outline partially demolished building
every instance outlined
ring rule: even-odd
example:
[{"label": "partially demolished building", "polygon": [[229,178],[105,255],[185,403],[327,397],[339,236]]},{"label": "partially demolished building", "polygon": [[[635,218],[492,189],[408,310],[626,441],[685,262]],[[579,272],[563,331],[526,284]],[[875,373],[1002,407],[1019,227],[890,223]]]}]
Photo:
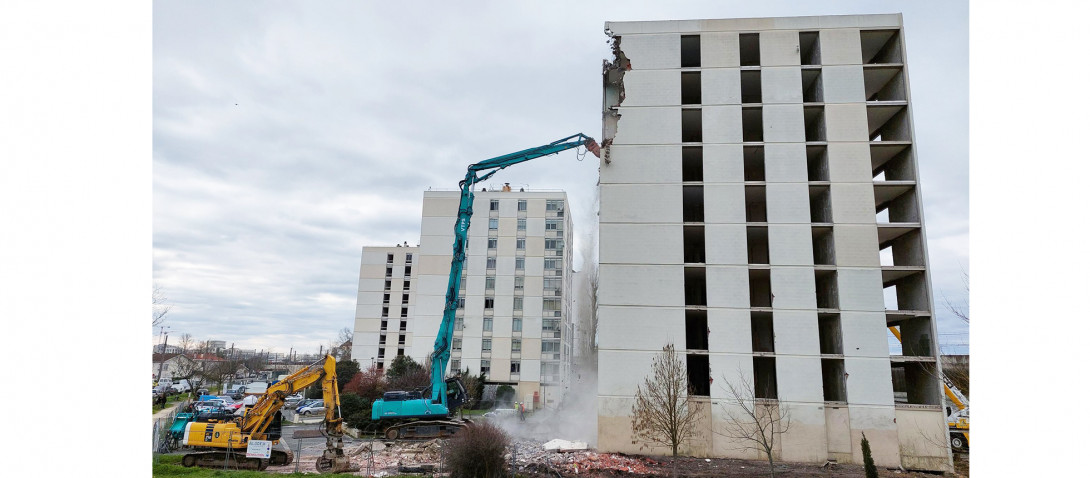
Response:
[{"label": "partially demolished building", "polygon": [[[720,433],[732,414],[726,383],[745,385],[761,404],[790,411],[790,427],[776,439],[776,457],[788,461],[862,463],[860,439],[865,432],[878,465],[931,470],[950,470],[928,266],[901,15],[893,14],[811,17],[605,23],[614,45],[614,59],[605,63],[600,223],[598,448],[603,451],[640,452],[650,445],[631,441],[631,411],[636,388],[650,372],[652,357],[670,342],[684,355],[692,399],[703,416],[685,451],[690,455],[761,458]],[[889,347],[890,326],[902,336],[904,347]]]}]

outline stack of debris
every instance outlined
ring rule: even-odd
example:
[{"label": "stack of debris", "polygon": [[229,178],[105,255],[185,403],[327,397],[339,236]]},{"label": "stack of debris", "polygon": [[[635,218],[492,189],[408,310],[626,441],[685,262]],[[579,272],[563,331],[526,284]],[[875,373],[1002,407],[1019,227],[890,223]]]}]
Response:
[{"label": "stack of debris", "polygon": [[651,474],[651,467],[660,463],[644,457],[637,458],[613,453],[600,453],[589,451],[586,443],[559,439],[554,439],[544,444],[523,440],[512,443],[513,456],[508,456],[508,460],[513,460],[520,471],[525,471],[567,475],[601,471],[618,472],[633,474]]}]

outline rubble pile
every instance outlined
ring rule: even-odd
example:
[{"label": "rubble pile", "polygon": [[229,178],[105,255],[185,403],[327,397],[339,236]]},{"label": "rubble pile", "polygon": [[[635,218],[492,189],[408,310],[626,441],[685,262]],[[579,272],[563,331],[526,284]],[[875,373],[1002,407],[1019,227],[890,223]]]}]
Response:
[{"label": "rubble pile", "polygon": [[380,442],[376,442],[373,454],[368,450],[364,450],[357,456],[353,460],[365,474],[370,468],[370,475],[375,477],[394,476],[404,473],[414,473],[425,472],[438,467],[441,460],[441,449],[439,440],[430,440],[421,442],[399,442],[391,446],[385,446]]},{"label": "rubble pile", "polygon": [[513,443],[514,457],[508,456],[509,461],[513,458],[516,465],[520,470],[559,473],[566,475],[605,471],[637,475],[653,475],[652,467],[660,463],[645,457],[633,457],[612,453],[600,453],[586,450],[586,443],[561,440],[553,440],[544,444],[537,442],[520,440]]}]

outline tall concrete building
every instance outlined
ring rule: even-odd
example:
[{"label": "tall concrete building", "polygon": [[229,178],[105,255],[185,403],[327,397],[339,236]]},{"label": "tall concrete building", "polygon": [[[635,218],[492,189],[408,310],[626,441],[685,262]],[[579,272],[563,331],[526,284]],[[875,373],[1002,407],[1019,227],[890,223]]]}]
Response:
[{"label": "tall concrete building", "polygon": [[[509,385],[515,388],[519,399],[545,407],[556,406],[569,384],[572,355],[572,223],[565,193],[558,191],[476,191],[451,354],[448,370],[466,370],[487,375],[487,383]],[[452,257],[453,229],[459,203],[459,191],[429,191],[424,194],[419,248],[364,248],[352,355],[364,366],[370,356],[387,366],[396,355],[406,354],[422,364],[430,355],[442,317]]]},{"label": "tall concrete building", "polygon": [[352,345],[352,356],[364,369],[373,364],[383,370],[399,355],[405,355],[407,349],[412,343],[412,334],[409,323],[413,316],[415,272],[412,267],[418,260],[419,247],[402,247],[363,247]]},{"label": "tall concrete building", "polygon": [[[692,404],[702,411],[695,438],[682,447],[690,455],[759,458],[754,452],[739,451],[737,442],[721,434],[737,408],[730,405],[726,383],[750,389],[762,405],[790,412],[790,427],[777,438],[775,456],[786,461],[862,463],[860,439],[865,432],[878,465],[933,470],[950,469],[930,285],[901,15],[875,15],[605,23],[616,55],[605,67],[600,229],[598,448],[637,453],[644,444],[631,442],[631,410],[637,386],[650,374],[652,358],[670,342],[684,355]],[[905,339],[903,348],[888,347],[889,325]]]}]

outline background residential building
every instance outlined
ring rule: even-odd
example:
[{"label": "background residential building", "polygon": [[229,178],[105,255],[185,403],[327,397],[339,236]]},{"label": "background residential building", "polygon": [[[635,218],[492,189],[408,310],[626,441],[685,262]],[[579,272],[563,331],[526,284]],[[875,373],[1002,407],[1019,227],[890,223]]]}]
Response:
[{"label": "background residential building", "polygon": [[[865,432],[878,465],[933,470],[950,469],[927,258],[901,16],[896,14],[812,17],[606,23],[617,57],[604,74],[604,149],[601,171],[599,322],[598,449],[638,453],[641,444],[631,442],[630,411],[636,387],[650,371],[651,358],[670,342],[684,354],[694,403],[707,412],[686,452],[698,456],[758,457],[720,436],[729,409],[724,381],[752,386],[758,398],[790,410],[791,427],[777,443],[778,458],[790,461],[861,463],[860,437]],[[889,348],[887,326],[897,327],[905,346]]]},{"label": "background residential building", "polygon": [[387,368],[396,356],[406,354],[407,348],[412,342],[409,324],[413,315],[415,272],[413,266],[419,259],[418,255],[419,247],[364,247],[362,251],[358,292],[351,355],[364,369],[374,364],[381,369]]}]

